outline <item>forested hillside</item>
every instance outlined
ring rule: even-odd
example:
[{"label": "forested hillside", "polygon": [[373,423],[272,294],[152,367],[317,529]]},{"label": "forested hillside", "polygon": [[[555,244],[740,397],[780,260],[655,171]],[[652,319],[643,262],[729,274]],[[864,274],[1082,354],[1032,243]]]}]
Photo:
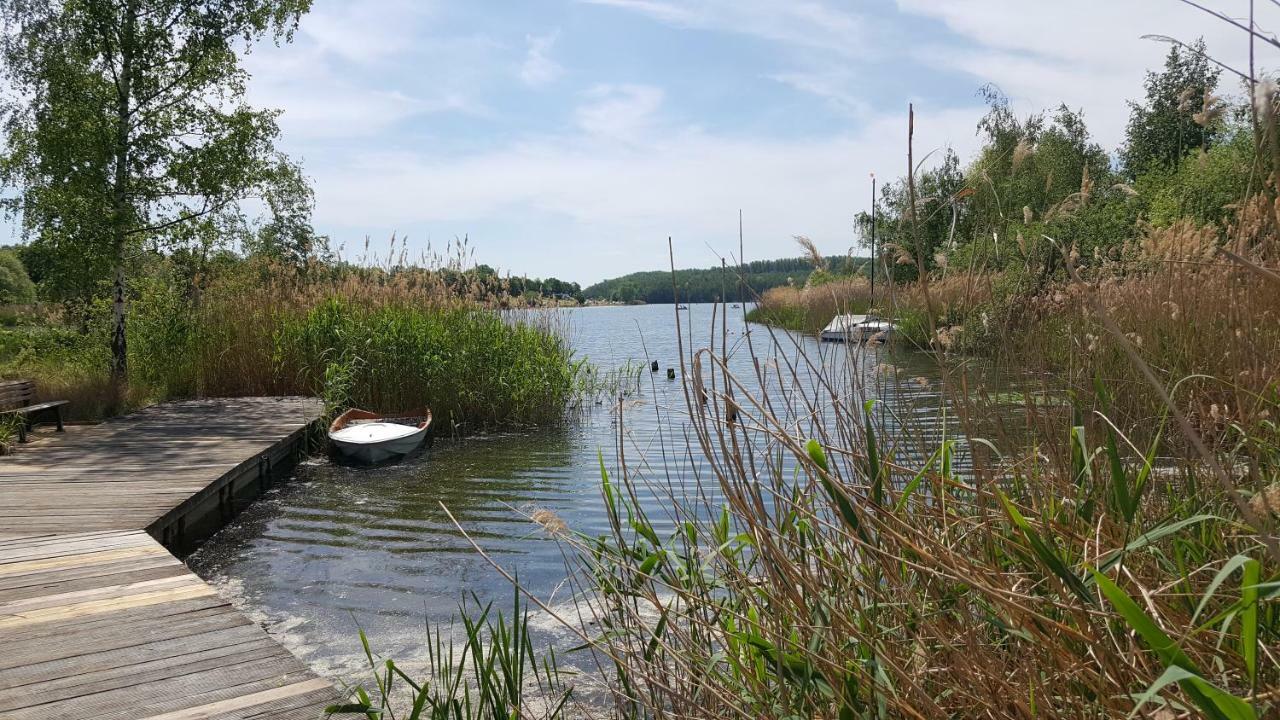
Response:
[{"label": "forested hillside", "polygon": [[[688,269],[676,270],[675,284],[681,302],[713,302],[725,294],[731,301],[739,298],[737,284],[739,275],[745,277],[750,290],[746,296],[789,284],[803,286],[814,269],[814,260],[805,257],[757,261],[727,268]],[[633,273],[594,284],[586,288],[583,293],[587,299],[627,302],[673,303],[672,273],[668,269]],[[843,256],[826,257],[826,266],[851,272],[865,264],[865,259]]]}]

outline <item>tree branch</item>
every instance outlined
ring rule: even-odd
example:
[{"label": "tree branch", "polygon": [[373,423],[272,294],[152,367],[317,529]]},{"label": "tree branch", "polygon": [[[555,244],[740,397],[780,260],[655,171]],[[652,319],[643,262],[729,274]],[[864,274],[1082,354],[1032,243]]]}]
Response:
[{"label": "tree branch", "polygon": [[1202,11],[1220,20],[1251,34],[1255,37],[1279,49],[1280,49],[1280,42],[1273,38],[1259,33],[1256,29],[1248,27],[1242,23],[1218,11],[1210,9],[1192,0],[1178,0],[1187,5]]},{"label": "tree branch", "polygon": [[202,209],[197,212],[187,213],[168,221],[154,225],[130,230],[125,234],[132,235],[150,233],[164,230],[215,212],[239,200],[248,198],[249,196],[242,197],[233,197],[227,198],[210,205],[207,201]]}]

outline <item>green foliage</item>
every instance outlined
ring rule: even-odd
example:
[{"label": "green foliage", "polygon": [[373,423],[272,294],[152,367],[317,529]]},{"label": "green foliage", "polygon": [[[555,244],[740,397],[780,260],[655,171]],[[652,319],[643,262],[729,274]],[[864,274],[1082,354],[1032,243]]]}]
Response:
[{"label": "green foliage", "polygon": [[[468,302],[435,300],[419,295],[394,295],[369,279],[301,288],[264,284],[255,263],[247,261],[223,270],[211,286],[198,294],[179,263],[157,263],[131,283],[131,385],[137,399],[266,394],[303,394],[323,397],[332,409],[354,405],[387,411],[433,409],[440,433],[559,422],[579,386],[579,368],[553,320],[507,316]],[[73,400],[72,411],[81,417],[126,409],[111,406],[98,396],[109,380],[110,305],[100,301],[87,312],[84,328],[53,323],[0,328],[0,376],[33,377],[41,387]],[[380,291],[385,295],[375,303],[370,298]]]},{"label": "green foliage", "polygon": [[248,74],[240,65],[240,55],[263,37],[287,41],[311,0],[257,0],[192,3],[181,0],[154,0],[145,4],[102,0],[56,3],[16,0],[3,5],[0,53],[4,76],[14,90],[4,107],[7,144],[0,161],[0,180],[20,190],[1,202],[11,215],[20,216],[47,297],[87,307],[113,281],[121,299],[114,307],[113,374],[122,380],[126,367],[124,284],[134,255],[143,247],[241,239],[225,231],[244,226],[238,204],[249,197],[265,197],[273,218],[263,232],[272,247],[295,247],[306,233],[311,194],[297,167],[274,149],[277,111],[251,109],[244,101]]},{"label": "green foliage", "polygon": [[549,277],[545,279],[521,277],[512,277],[507,280],[507,290],[512,296],[516,296],[531,293],[541,297],[556,298],[575,298],[583,294],[579,284],[575,282],[566,282],[553,277]]},{"label": "green foliage", "polygon": [[[1213,121],[1210,98],[1217,88],[1220,70],[1208,60],[1205,44],[1201,39],[1187,50],[1172,45],[1161,72],[1149,72],[1145,81],[1146,97],[1143,103],[1130,103],[1130,115],[1124,147],[1120,151],[1121,163],[1128,178],[1133,179],[1149,172],[1171,169],[1178,166],[1183,158],[1198,150],[1211,148],[1218,133],[1217,123]],[[1211,112],[1197,120],[1197,113]]]},{"label": "green foliage", "polygon": [[[435,309],[396,302],[372,308],[347,298],[333,297],[302,313],[287,312],[279,315],[272,330],[274,358],[262,358],[275,364],[274,381],[310,393],[324,395],[337,376],[344,377],[342,399],[349,405],[391,410],[432,407],[441,431],[461,432],[488,427],[528,425],[559,420],[575,386],[575,370],[562,337],[527,322],[506,320],[494,312],[467,307]],[[235,330],[223,327],[210,329],[215,337]]]},{"label": "green foliage", "polygon": [[[971,236],[972,215],[964,212],[962,191],[966,188],[966,179],[961,169],[959,156],[947,148],[940,163],[919,173],[916,178],[917,211],[914,226],[909,217],[910,199],[905,179],[882,185],[875,226],[879,274],[887,267],[896,283],[917,279],[919,266],[932,271],[937,265],[935,254],[952,241]],[[869,213],[859,213],[856,222],[864,238],[870,240],[871,218]]]},{"label": "green foliage", "polygon": [[0,248],[0,305],[11,304],[29,304],[35,302],[35,287],[17,254],[10,250]]},{"label": "green foliage", "polygon": [[1155,227],[1166,227],[1186,217],[1201,224],[1212,223],[1223,225],[1231,216],[1232,208],[1246,196],[1254,157],[1252,133],[1244,128],[1236,128],[1229,138],[1215,145],[1206,152],[1190,154],[1179,161],[1174,169],[1158,168],[1138,178],[1137,189],[1149,205],[1148,218]]},{"label": "green foliage", "polygon": [[353,688],[351,701],[326,707],[326,715],[359,715],[369,720],[482,720],[556,720],[569,717],[573,690],[560,671],[554,649],[544,653],[536,652],[529,638],[529,611],[522,601],[519,589],[515,589],[510,618],[499,612],[493,617],[492,603],[482,605],[473,594],[471,603],[463,603],[460,608],[463,633],[459,649],[447,629],[438,625],[427,629],[427,648],[431,670],[428,677],[415,680],[389,659],[376,659],[363,629],[359,636],[373,678],[376,697],[362,686]]},{"label": "green foliage", "polygon": [[[793,258],[778,260],[755,261],[739,267],[676,270],[675,283],[680,302],[710,302],[718,300],[734,301],[739,299],[739,275],[744,279],[748,288],[743,296],[746,300],[771,288],[791,285],[803,287],[815,269],[810,258]],[[583,293],[586,298],[624,302],[673,303],[672,275],[670,271],[647,271],[634,273],[599,282],[586,288]],[[824,259],[831,275],[848,275],[858,271],[865,264],[865,259],[834,256]]]}]

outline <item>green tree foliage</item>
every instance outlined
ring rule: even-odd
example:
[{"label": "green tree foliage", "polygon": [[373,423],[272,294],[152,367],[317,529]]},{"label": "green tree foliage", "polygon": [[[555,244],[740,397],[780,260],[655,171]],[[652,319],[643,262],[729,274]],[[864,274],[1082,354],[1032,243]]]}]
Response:
[{"label": "green tree foliage", "polygon": [[296,222],[301,208],[309,208],[310,194],[296,167],[274,149],[277,111],[251,109],[243,100],[248,76],[239,63],[240,54],[264,37],[287,41],[311,0],[8,0],[0,7],[4,24],[0,47],[4,75],[16,91],[3,111],[9,149],[0,160],[0,179],[21,189],[18,195],[5,201],[9,212],[20,217],[28,241],[49,251],[38,253],[41,274],[56,298],[87,299],[110,283],[113,303],[112,370],[117,384],[125,379],[127,367],[125,300],[131,259],[145,246],[168,246],[211,234],[213,227],[234,224],[241,201],[251,197],[266,198],[278,221]]},{"label": "green tree foliage", "polygon": [[1145,84],[1146,97],[1143,103],[1131,102],[1126,141],[1120,152],[1122,166],[1127,177],[1133,179],[1147,172],[1177,167],[1183,158],[1195,151],[1210,148],[1217,134],[1217,125],[1208,121],[1216,111],[1213,96],[1218,84],[1220,71],[1208,61],[1204,42],[1200,39],[1188,50],[1175,45],[1171,48],[1161,72],[1148,72]]},{"label": "green tree foliage", "polygon": [[1227,126],[1216,144],[1207,151],[1190,155],[1182,159],[1174,169],[1156,169],[1139,178],[1135,186],[1149,206],[1149,221],[1156,226],[1167,226],[1182,218],[1192,218],[1200,222],[1222,224],[1228,219],[1232,207],[1247,195],[1250,175],[1255,157],[1253,134],[1249,128],[1241,126]]},{"label": "green tree foliage", "polygon": [[[745,279],[748,289],[743,297],[749,300],[753,293],[761,293],[768,289],[790,284],[802,287],[814,271],[813,261],[807,257],[750,262],[740,267],[677,270],[675,274],[675,291],[680,302],[710,302],[722,299],[733,301],[739,298],[739,274]],[[671,271],[644,271],[630,274],[596,283],[583,290],[584,298],[620,302],[669,303],[675,301]],[[865,259],[842,256],[833,256],[824,259],[829,272],[836,274],[851,274],[860,270],[866,263]]]},{"label": "green tree foliage", "polygon": [[506,292],[512,296],[525,295],[533,295],[546,298],[575,299],[583,293],[579,283],[563,281],[553,277],[543,279],[523,277],[512,277],[507,282]]},{"label": "green tree foliage", "polygon": [[[948,148],[938,165],[923,171],[916,177],[917,215],[914,228],[909,219],[910,199],[905,179],[885,184],[881,190],[875,224],[879,277],[888,269],[891,277],[898,282],[913,280],[918,276],[918,259],[926,270],[935,269],[938,250],[970,234],[972,215],[964,211],[963,201],[967,184],[958,155]],[[865,237],[870,237],[871,218],[869,213],[859,213],[855,222]]]},{"label": "green tree foliage", "polygon": [[1107,152],[1091,139],[1082,113],[1061,105],[1050,117],[1040,112],[1020,120],[1002,94],[990,87],[983,90],[990,108],[977,127],[986,140],[975,161],[962,172],[959,159],[949,152],[937,166],[917,174],[917,223],[911,228],[905,180],[890,184],[883,194],[877,233],[883,240],[886,261],[898,282],[916,278],[918,263],[930,272],[942,265],[981,269],[1013,269],[1031,275],[1033,282],[1016,286],[1033,288],[1044,284],[1060,270],[1061,246],[1072,247],[1087,257],[1098,243],[1106,244],[1130,236],[1137,219],[1137,204],[1130,202],[1131,190],[1117,184]]},{"label": "green tree foliage", "polygon": [[11,304],[29,304],[35,301],[35,287],[17,254],[10,249],[0,249],[0,305]]}]

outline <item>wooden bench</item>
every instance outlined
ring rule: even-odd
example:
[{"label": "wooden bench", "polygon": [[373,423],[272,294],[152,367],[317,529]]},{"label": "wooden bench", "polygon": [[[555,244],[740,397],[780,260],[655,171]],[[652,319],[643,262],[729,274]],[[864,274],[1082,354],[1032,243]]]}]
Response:
[{"label": "wooden bench", "polygon": [[26,442],[28,431],[44,418],[51,416],[56,424],[58,432],[64,432],[62,413],[62,407],[69,404],[69,401],[61,400],[36,403],[35,383],[30,380],[0,381],[0,416],[15,415],[19,418],[18,426],[19,442]]}]

